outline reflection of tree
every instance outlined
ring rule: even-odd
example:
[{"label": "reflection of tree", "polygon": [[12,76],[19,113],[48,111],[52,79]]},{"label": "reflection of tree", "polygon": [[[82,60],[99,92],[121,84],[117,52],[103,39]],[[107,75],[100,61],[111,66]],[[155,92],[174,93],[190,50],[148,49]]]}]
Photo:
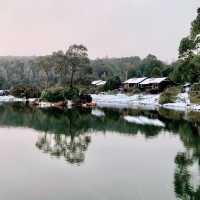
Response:
[{"label": "reflection of tree", "polygon": [[198,183],[196,187],[193,182],[194,182],[191,172],[191,169],[195,167],[197,165],[199,169],[197,169],[200,177],[200,170],[199,172],[200,167],[200,137],[198,134],[198,128],[197,124],[189,123],[181,123],[179,130],[180,139],[181,139],[187,151],[179,153],[178,154],[175,159],[176,168],[174,178],[174,182],[175,192],[178,198],[182,200],[199,200],[200,198],[200,183]]},{"label": "reflection of tree", "polygon": [[194,187],[192,183],[192,178],[189,169],[194,163],[194,162],[189,152],[185,153],[179,153],[176,157],[175,161],[176,165],[176,168],[174,178],[175,191],[177,198],[178,198],[182,200],[199,200],[200,198],[200,185],[199,185],[196,187]]},{"label": "reflection of tree", "polygon": [[90,136],[84,135],[86,131],[85,127],[83,127],[83,119],[80,113],[75,110],[68,110],[64,118],[63,134],[47,134],[47,133],[39,137],[36,146],[40,149],[54,157],[64,157],[67,162],[74,164],[78,164],[82,163],[85,159],[85,153],[84,153],[88,148],[88,146],[91,140]]},{"label": "reflection of tree", "polygon": [[46,134],[40,134],[36,143],[36,146],[41,150],[46,153],[50,154],[51,156],[61,158],[59,157],[64,157],[67,162],[74,164],[79,164],[85,161],[85,151],[87,151],[88,147],[89,144],[91,140],[90,136],[82,135],[76,136],[58,135],[54,134],[50,134],[44,133]]},{"label": "reflection of tree", "polygon": [[[127,122],[123,119],[122,114],[120,110],[108,109],[104,109],[106,116],[103,118],[96,117],[91,114],[91,110],[74,109],[70,110],[60,110],[55,108],[43,109],[34,108],[22,105],[17,104],[13,105],[5,105],[0,106],[0,125],[6,126],[19,127],[28,127],[42,132],[46,132],[54,134],[65,134],[69,135],[74,134],[76,135],[88,132],[88,130],[99,131],[106,131],[117,132],[123,134],[127,134],[134,135],[139,132],[145,135],[146,137],[158,135],[161,130],[161,127],[154,127],[147,125],[139,125]],[[146,112],[145,115],[149,115]]]},{"label": "reflection of tree", "polygon": [[80,163],[84,161],[85,157],[84,153],[88,148],[88,146],[91,140],[90,136],[79,136],[75,138],[71,138],[71,139],[67,145],[66,147],[65,153],[64,155],[67,161],[73,164],[76,163]]}]

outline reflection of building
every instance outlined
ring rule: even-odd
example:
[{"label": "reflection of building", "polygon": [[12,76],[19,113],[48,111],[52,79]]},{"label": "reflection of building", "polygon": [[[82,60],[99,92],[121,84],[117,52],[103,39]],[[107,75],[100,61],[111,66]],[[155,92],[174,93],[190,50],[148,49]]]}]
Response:
[{"label": "reflection of building", "polygon": [[70,163],[75,164],[79,164],[85,161],[85,151],[87,151],[89,143],[91,142],[91,137],[89,136],[84,135],[74,136],[70,136],[54,134],[50,134],[44,133],[46,134],[40,134],[36,143],[36,146],[41,150],[46,153],[48,153],[52,156],[57,157],[63,157],[67,161]]}]

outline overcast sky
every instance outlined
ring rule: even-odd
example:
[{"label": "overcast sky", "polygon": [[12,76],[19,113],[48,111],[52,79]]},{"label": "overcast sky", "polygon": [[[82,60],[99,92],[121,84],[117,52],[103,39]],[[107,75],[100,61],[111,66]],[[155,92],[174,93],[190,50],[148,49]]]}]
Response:
[{"label": "overcast sky", "polygon": [[137,55],[143,57],[150,53],[154,54],[165,61],[171,61],[177,58],[177,49],[181,38],[189,33],[190,24],[196,15],[196,9],[200,4],[199,0],[0,0],[0,55],[44,55],[60,49],[65,49],[69,44],[80,43],[86,45],[89,51],[89,56],[92,58],[109,56],[110,57],[132,56]]}]

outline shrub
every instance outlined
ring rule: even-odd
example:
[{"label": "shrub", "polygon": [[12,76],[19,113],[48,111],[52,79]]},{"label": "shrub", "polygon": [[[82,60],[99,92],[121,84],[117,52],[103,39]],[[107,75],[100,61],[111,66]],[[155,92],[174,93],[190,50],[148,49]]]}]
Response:
[{"label": "shrub", "polygon": [[200,83],[195,83],[194,85],[193,83],[190,93],[190,99],[191,103],[200,104]]},{"label": "shrub", "polygon": [[105,91],[118,89],[121,85],[121,81],[119,77],[118,76],[114,76],[116,77],[113,77],[107,81],[104,87],[104,89]]},{"label": "shrub", "polygon": [[141,90],[138,88],[131,87],[129,88],[128,88],[126,92],[130,95],[132,95],[136,94],[141,93]]},{"label": "shrub", "polygon": [[31,98],[39,98],[41,94],[41,93],[40,89],[34,86],[26,85],[19,85],[15,87],[10,91],[10,94],[14,96],[19,98],[23,98],[25,97],[26,99]]},{"label": "shrub", "polygon": [[76,88],[71,88],[55,87],[57,88],[53,87],[55,88],[50,88],[43,91],[41,95],[41,99],[45,101],[52,102],[56,102],[60,101],[71,100],[75,102],[79,101],[80,99],[79,94],[79,90]]},{"label": "shrub", "polygon": [[161,95],[160,98],[159,102],[160,104],[173,103],[174,101],[171,96],[165,95]]},{"label": "shrub", "polygon": [[55,87],[57,88],[50,88],[43,91],[42,90],[41,98],[42,100],[50,102],[54,102],[63,101],[65,100],[64,95],[64,88],[60,87]]},{"label": "shrub", "polygon": [[79,90],[76,88],[71,88],[67,89],[68,88],[65,89],[63,94],[65,99],[67,100],[78,101],[79,99]]},{"label": "shrub", "polygon": [[162,75],[161,76],[161,71],[159,67],[154,67],[152,71],[151,76],[156,78],[157,77],[161,77]]},{"label": "shrub", "polygon": [[88,94],[98,94],[105,91],[104,88],[104,86],[100,86],[94,87],[95,86],[91,87],[85,90],[82,90],[81,93]]},{"label": "shrub", "polygon": [[178,94],[180,91],[180,87],[169,87],[171,88],[167,88],[163,93],[161,93],[159,102],[160,104],[173,103],[176,101],[176,98]]},{"label": "shrub", "polygon": [[81,94],[80,97],[80,102],[84,104],[87,103],[91,103],[92,101],[92,99],[91,95],[87,94]]}]

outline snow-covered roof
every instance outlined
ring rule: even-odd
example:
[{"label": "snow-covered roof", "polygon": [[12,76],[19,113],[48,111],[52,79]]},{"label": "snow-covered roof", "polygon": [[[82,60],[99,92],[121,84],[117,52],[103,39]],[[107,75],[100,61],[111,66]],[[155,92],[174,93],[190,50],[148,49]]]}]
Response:
[{"label": "snow-covered roof", "polygon": [[141,77],[143,78],[134,78],[128,79],[128,80],[123,83],[125,84],[136,84],[140,83],[146,79],[148,78],[144,77]]},{"label": "snow-covered roof", "polygon": [[184,87],[188,87],[191,86],[191,83],[186,83],[182,86]]},{"label": "snow-covered roof", "polygon": [[100,82],[99,82],[95,85],[98,86],[105,85],[106,83],[106,81],[102,81]]},{"label": "snow-covered roof", "polygon": [[140,83],[141,85],[145,85],[157,83],[160,83],[168,79],[167,77],[162,77],[164,78],[149,78]]},{"label": "snow-covered roof", "polygon": [[106,83],[106,81],[98,80],[94,81],[90,84],[98,86],[103,85],[107,84]]},{"label": "snow-covered roof", "polygon": [[95,80],[94,82],[93,80],[91,84],[94,85],[98,84],[99,83],[103,81],[101,80]]}]

